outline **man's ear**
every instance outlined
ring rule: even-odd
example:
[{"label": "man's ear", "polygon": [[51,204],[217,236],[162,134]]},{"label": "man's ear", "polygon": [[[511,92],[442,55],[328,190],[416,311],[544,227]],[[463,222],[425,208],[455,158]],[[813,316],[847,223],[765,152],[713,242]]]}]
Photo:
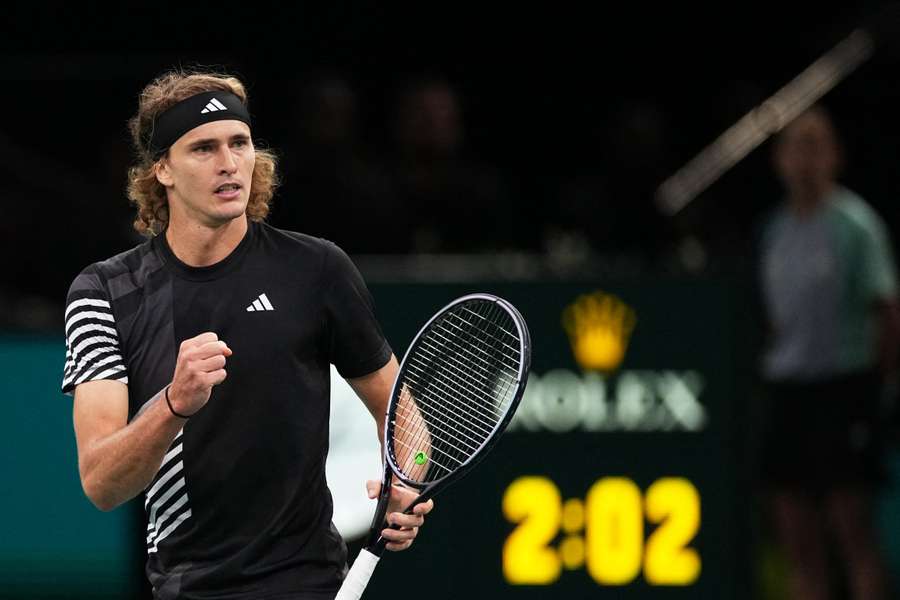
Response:
[{"label": "man's ear", "polygon": [[157,181],[165,187],[171,187],[174,183],[165,158],[162,158],[154,164],[154,171]]}]

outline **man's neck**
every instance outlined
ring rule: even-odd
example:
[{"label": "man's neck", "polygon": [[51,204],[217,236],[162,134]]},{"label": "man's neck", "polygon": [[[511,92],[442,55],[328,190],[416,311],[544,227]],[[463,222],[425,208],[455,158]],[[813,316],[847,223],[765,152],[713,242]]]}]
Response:
[{"label": "man's neck", "polygon": [[242,216],[217,226],[212,227],[193,221],[179,222],[179,220],[171,220],[165,232],[167,242],[174,255],[182,262],[190,266],[197,267],[209,266],[217,263],[226,258],[240,244],[248,229],[247,215]]},{"label": "man's neck", "polygon": [[789,196],[790,205],[794,213],[801,217],[807,217],[817,212],[824,204],[827,197],[832,193],[835,183],[829,182],[814,187],[804,188],[799,188],[792,190]]}]

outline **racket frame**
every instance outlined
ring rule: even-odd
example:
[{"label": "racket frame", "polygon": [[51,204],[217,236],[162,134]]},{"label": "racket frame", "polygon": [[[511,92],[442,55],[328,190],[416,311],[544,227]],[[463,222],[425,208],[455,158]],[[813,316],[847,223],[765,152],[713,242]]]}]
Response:
[{"label": "racket frame", "polygon": [[[392,389],[386,413],[383,437],[384,470],[381,490],[366,545],[366,550],[380,557],[387,541],[379,532],[384,529],[387,505],[389,501],[392,477],[396,477],[403,485],[420,490],[420,494],[403,512],[410,515],[415,506],[430,499],[448,484],[459,480],[486,456],[491,448],[498,442],[513,416],[525,390],[531,362],[531,342],[530,333],[522,315],[512,304],[499,297],[484,293],[474,293],[457,298],[435,313],[420,329],[407,349],[400,364]],[[390,442],[394,428],[391,418],[396,409],[401,389],[401,383],[408,359],[423,341],[424,334],[434,323],[458,305],[477,300],[495,302],[513,318],[521,343],[521,358],[515,382],[516,390],[503,417],[477,449],[460,465],[451,472],[431,482],[421,483],[405,477],[395,461],[393,446]],[[390,524],[390,528],[400,528]]]}]

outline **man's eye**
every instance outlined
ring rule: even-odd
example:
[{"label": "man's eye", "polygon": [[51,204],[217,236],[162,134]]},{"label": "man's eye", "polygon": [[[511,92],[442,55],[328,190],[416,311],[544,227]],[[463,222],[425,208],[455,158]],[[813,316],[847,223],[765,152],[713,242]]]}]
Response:
[{"label": "man's eye", "polygon": [[248,141],[246,140],[236,140],[232,143],[235,147],[242,148],[248,145]]},{"label": "man's eye", "polygon": [[208,152],[212,150],[212,146],[207,144],[208,145],[203,145],[195,147],[195,151],[200,152]]}]

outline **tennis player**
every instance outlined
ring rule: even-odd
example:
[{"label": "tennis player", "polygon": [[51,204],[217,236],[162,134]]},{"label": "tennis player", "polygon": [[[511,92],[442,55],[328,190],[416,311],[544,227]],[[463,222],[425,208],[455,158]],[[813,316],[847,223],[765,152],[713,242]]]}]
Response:
[{"label": "tennis player", "polygon": [[[211,73],[169,72],[145,87],[130,127],[139,162],[129,172],[129,197],[137,208],[136,229],[150,238],[136,248],[85,268],[70,287],[65,315],[67,347],[63,392],[74,395],[74,423],[82,485],[89,499],[102,510],[109,510],[144,492],[147,518],[147,573],[156,598],[332,599],[346,572],[346,547],[332,523],[332,501],[325,478],[329,417],[329,363],[334,363],[372,413],[380,437],[397,362],[376,321],[372,299],[361,276],[346,254],[331,242],[270,227],[264,222],[276,184],[275,156],[254,146],[245,86],[235,77]],[[394,511],[388,520],[401,528],[384,532],[390,550],[408,549],[433,504],[429,500],[409,516]],[[395,487],[395,511],[416,495]],[[378,496],[380,482],[366,482],[370,498]]]}]

